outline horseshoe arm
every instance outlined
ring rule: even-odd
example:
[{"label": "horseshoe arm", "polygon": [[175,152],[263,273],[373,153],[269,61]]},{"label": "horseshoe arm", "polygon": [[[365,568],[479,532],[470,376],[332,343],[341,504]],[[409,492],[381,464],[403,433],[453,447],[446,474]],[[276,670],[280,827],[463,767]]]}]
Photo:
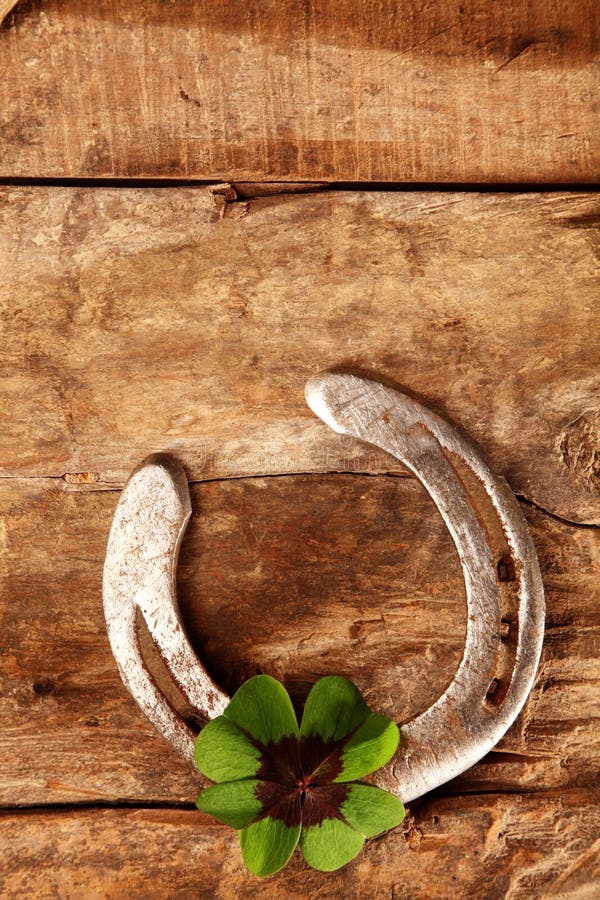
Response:
[{"label": "horseshoe arm", "polygon": [[323,373],[307,382],[306,398],[311,410],[335,431],[365,440],[402,461],[425,486],[438,508],[454,540],[464,573],[468,611],[465,649],[459,668],[445,692],[428,710],[402,726],[402,741],[396,758],[378,782],[408,802],[464,772],[484,756],[498,742],[516,718],[531,689],[541,653],[544,623],[544,595],[537,557],[519,505],[505,480],[493,475],[475,447],[446,422],[404,394],[376,382],[348,374]]},{"label": "horseshoe arm", "polygon": [[103,578],[103,601],[109,641],[124,683],[150,721],[186,758],[193,760],[194,733],[166,698],[162,686],[151,671],[143,652],[142,619],[166,672],[188,704],[204,718],[211,718],[221,713],[229,699],[212,680],[197,658],[184,630],[176,599],[176,567],[181,541],[191,514],[188,486],[182,467],[170,457],[157,453],[147,458],[131,475],[120,496],[109,535]]}]

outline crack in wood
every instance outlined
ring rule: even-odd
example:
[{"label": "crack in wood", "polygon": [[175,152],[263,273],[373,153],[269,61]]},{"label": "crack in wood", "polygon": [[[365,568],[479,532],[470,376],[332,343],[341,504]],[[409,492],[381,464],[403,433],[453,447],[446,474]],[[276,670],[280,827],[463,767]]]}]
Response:
[{"label": "crack in wood", "polygon": [[[381,477],[417,480],[411,473],[378,471],[329,469],[320,471],[308,470],[276,473],[270,472],[247,474],[236,474],[203,478],[193,478],[188,481],[190,485],[210,484],[262,479],[274,479],[292,477],[313,476],[317,477],[334,475],[377,478]],[[36,482],[51,481],[66,483],[70,493],[88,493],[96,491],[105,491],[120,492],[123,488],[124,482],[105,481],[99,476],[92,479],[87,477],[90,473],[66,473],[59,475],[22,475],[10,473],[11,474],[0,474],[0,481],[13,481]],[[600,523],[579,522],[557,514],[544,507],[534,500],[521,494],[516,494],[517,500],[524,505],[530,507],[564,525],[569,527],[596,530],[600,529]]]}]

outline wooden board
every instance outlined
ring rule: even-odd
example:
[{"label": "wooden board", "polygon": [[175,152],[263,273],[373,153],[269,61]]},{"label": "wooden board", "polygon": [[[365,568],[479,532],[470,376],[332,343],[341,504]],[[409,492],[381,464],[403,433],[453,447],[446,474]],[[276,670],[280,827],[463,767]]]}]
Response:
[{"label": "wooden board", "polygon": [[600,165],[597,99],[598,4],[590,0],[517,0],[453,2],[344,0],[314,2],[262,0],[210,3],[200,0],[136,0],[35,0],[18,4],[0,30],[0,177],[161,177],[213,179],[439,182],[596,182]]},{"label": "wooden board", "polygon": [[518,494],[569,520],[600,523],[598,448],[600,369],[598,263],[600,198],[587,194],[502,195],[354,192],[280,195],[227,204],[223,194],[194,188],[172,190],[5,188],[0,194],[0,252],[3,258],[3,375],[1,401],[11,425],[0,432],[0,471],[7,475],[54,476],[117,486],[147,453],[162,449],[180,453],[192,479],[309,471],[399,471],[399,465],[382,453],[336,436],[315,419],[303,400],[304,383],[314,372],[336,366],[361,370],[401,386],[472,434]]},{"label": "wooden board", "polygon": [[[401,721],[423,710],[443,691],[460,662],[465,623],[465,600],[460,567],[450,538],[431,500],[414,478],[308,475],[213,482],[193,486],[194,516],[182,550],[179,569],[180,602],[191,637],[213,675],[230,691],[259,670],[283,679],[298,702],[303,701],[310,683],[323,674],[346,674],[357,682],[375,707]],[[0,705],[1,804],[5,806],[84,802],[184,802],[194,798],[200,779],[145,720],[121,683],[107,642],[101,602],[101,576],[106,539],[118,493],[84,490],[57,479],[8,479],[0,483],[0,506],[5,524]],[[597,718],[600,542],[597,529],[572,527],[525,507],[542,567],[548,605],[547,632],[539,677],[523,714],[494,752],[445,790],[450,792],[510,790],[534,791],[597,784],[600,767],[600,737]]]},{"label": "wooden board", "polygon": [[[0,557],[2,563],[0,677],[0,854],[0,894],[12,897],[355,897],[592,898],[597,877],[599,734],[597,709],[599,632],[598,313],[598,199],[588,193],[507,195],[354,192],[272,193],[246,186],[205,189],[123,189],[5,188],[0,195],[1,314]],[[402,720],[421,710],[444,689],[459,661],[465,624],[464,589],[455,552],[435,508],[420,485],[388,457],[330,433],[303,405],[303,383],[313,372],[332,366],[358,369],[400,385],[471,433],[520,496],[540,559],[549,610],[540,674],[523,713],[495,751],[454,782],[412,805],[406,827],[373,842],[352,866],[333,876],[316,875],[296,860],[289,871],[264,884],[247,876],[233,835],[190,809],[201,780],[149,726],[122,685],[108,646],[101,607],[101,571],[107,535],[120,487],[132,467],[151,450],[170,450],[183,461],[192,480],[194,514],[179,562],[179,589],[186,626],[213,674],[230,690],[258,669],[282,677],[298,702],[316,676],[334,671],[354,678],[376,707]]]},{"label": "wooden board", "polygon": [[518,900],[553,897],[574,900],[593,900],[600,873],[597,836],[600,823],[596,797],[578,791],[544,796],[509,796],[487,795],[470,798],[432,798],[420,803],[404,826],[368,843],[358,860],[337,873],[323,874],[309,870],[298,855],[284,872],[262,882],[248,876],[241,863],[236,833],[191,810],[72,810],[20,815],[8,812],[0,820],[0,838],[6,870],[0,877],[0,890],[15,900],[62,898],[161,898],[279,898],[331,900],[346,898],[385,900],[410,896],[411,900],[446,900],[450,895],[478,900]]}]

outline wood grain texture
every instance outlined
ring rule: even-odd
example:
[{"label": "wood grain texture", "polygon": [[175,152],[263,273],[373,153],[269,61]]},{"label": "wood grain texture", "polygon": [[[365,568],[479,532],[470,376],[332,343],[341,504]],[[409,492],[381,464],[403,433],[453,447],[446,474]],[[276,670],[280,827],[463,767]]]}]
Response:
[{"label": "wood grain texture", "polygon": [[195,0],[166,3],[159,0],[29,0],[9,14],[0,33],[0,176],[190,177],[211,179],[442,182],[596,182],[600,163],[597,98],[598,4],[591,0],[467,1],[463,4],[384,0],[310,0],[239,0],[218,4]]},{"label": "wood grain texture", "polygon": [[[203,189],[4,189],[0,195],[1,312],[0,453],[0,716],[1,894],[12,897],[317,897],[515,900],[593,897],[598,877],[600,734],[597,712],[600,579],[599,480],[598,199],[588,194],[330,193],[257,195],[255,187]],[[452,542],[424,489],[388,457],[330,433],[305,407],[302,386],[311,373],[332,366],[356,369],[401,385],[471,434],[520,495],[539,556],[549,609],[540,673],[523,713],[496,749],[463,776],[413,806],[405,828],[375,840],[349,868],[329,877],[310,872],[298,858],[287,872],[263,884],[249,877],[239,858],[236,835],[189,809],[201,781],[146,722],[119,679],[106,637],[101,601],[101,569],[117,493],[132,467],[151,451],[168,450],[182,459],[192,480],[193,517],[179,559],[179,590],[185,623],[212,674],[229,690],[260,669],[284,679],[298,703],[315,677],[334,671],[354,678],[375,707],[402,720],[424,708],[442,691],[459,662],[465,625],[464,588]]]},{"label": "wood grain texture", "polygon": [[599,198],[588,194],[502,195],[352,192],[283,195],[223,204],[223,193],[192,188],[172,190],[5,188],[0,195],[0,251],[4,260],[2,324],[3,349],[0,403],[11,424],[0,431],[0,465],[4,475],[64,475],[68,479],[119,486],[144,455],[161,449],[180,453],[192,478],[321,471],[402,471],[389,456],[331,433],[306,408],[303,383],[317,371],[337,366],[359,370],[399,385],[472,435],[516,492],[570,521],[600,522],[599,295],[598,286]]},{"label": "wood grain texture", "polygon": [[90,810],[21,815],[7,812],[0,820],[0,836],[6,868],[0,882],[4,895],[19,900],[26,898],[141,898],[150,896],[176,898],[278,898],[332,900],[351,898],[445,900],[451,895],[479,900],[518,900],[553,897],[583,900],[593,897],[599,873],[597,836],[600,819],[594,796],[575,791],[562,795],[512,797],[493,795],[470,798],[431,798],[418,805],[405,825],[370,843],[356,860],[338,872],[324,875],[306,868],[298,853],[285,871],[262,882],[247,873],[242,864],[236,833],[191,810]]},{"label": "wood grain texture", "polygon": [[[415,479],[345,475],[304,475],[204,483],[192,486],[194,516],[182,549],[179,570],[180,603],[189,632],[210,673],[230,691],[259,670],[282,678],[300,703],[310,683],[323,674],[346,674],[357,682],[375,708],[401,720],[426,708],[443,690],[459,663],[465,628],[464,590],[459,564],[450,539],[432,502]],[[2,771],[0,777],[0,804],[10,805],[82,802],[183,802],[194,798],[200,778],[148,724],[121,683],[107,641],[101,601],[101,575],[106,539],[116,501],[116,491],[82,490],[59,479],[4,479],[0,484],[0,504],[5,528],[0,708]],[[495,751],[446,789],[452,792],[510,790],[534,791],[597,784],[600,767],[600,738],[597,719],[600,543],[598,529],[568,526],[526,506],[544,577],[548,608],[547,631],[539,677],[523,713]]]}]

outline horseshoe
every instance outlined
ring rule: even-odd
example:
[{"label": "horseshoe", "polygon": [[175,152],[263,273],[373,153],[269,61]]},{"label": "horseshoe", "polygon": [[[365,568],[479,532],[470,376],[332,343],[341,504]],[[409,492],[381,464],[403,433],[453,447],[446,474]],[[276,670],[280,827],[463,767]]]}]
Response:
[{"label": "horseshoe", "polygon": [[[377,784],[398,794],[406,804],[467,770],[494,747],[517,717],[532,687],[541,653],[545,613],[543,587],[535,550],[519,505],[505,479],[493,475],[476,447],[452,426],[405,394],[374,381],[348,374],[324,373],[309,380],[305,394],[310,409],[336,432],[352,436],[379,447],[401,461],[419,478],[433,499],[455,543],[464,574],[468,613],[464,654],[452,682],[432,706],[401,726],[401,745],[391,764],[379,773]],[[186,478],[179,464],[162,454],[147,458],[132,474],[120,496],[109,536],[104,572],[103,595],[109,640],[124,682],[152,724],[188,759],[193,761],[193,714],[208,719],[220,714],[230,699],[214,683],[197,658],[185,634],[176,602],[175,579],[178,550],[191,512]]]}]

